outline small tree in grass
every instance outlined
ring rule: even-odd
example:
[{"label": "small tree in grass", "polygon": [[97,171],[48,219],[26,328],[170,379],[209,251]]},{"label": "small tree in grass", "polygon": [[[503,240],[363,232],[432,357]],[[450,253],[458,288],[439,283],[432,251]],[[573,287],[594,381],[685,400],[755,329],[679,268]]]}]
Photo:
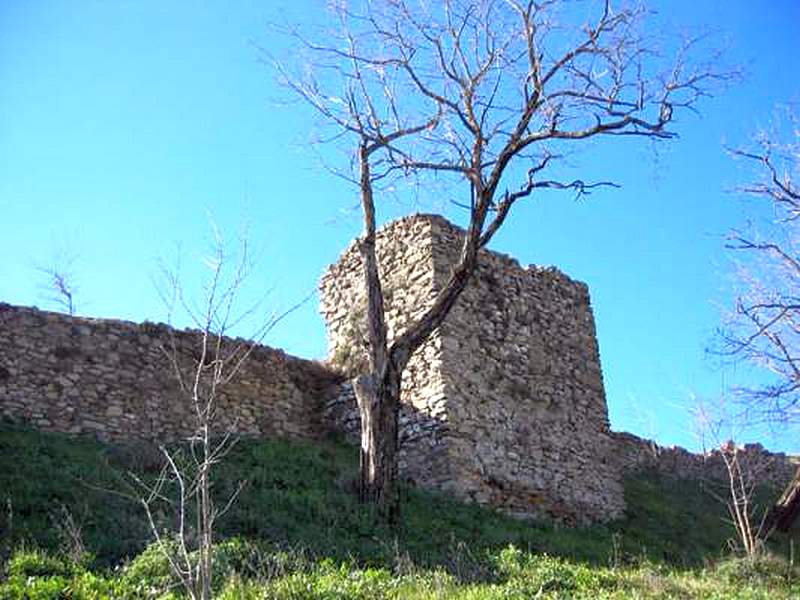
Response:
[{"label": "small tree in grass", "polygon": [[35,268],[41,278],[39,285],[40,292],[43,299],[54,306],[58,310],[71,316],[76,314],[77,306],[76,296],[79,290],[75,268],[75,264],[78,259],[78,255],[65,246],[57,250],[50,261],[45,264],[37,264]]},{"label": "small tree in grass", "polygon": [[[136,480],[144,492],[138,499],[144,509],[157,544],[188,595],[194,600],[211,599],[214,536],[217,521],[233,504],[242,488],[242,484],[227,498],[217,498],[212,485],[213,473],[236,443],[235,424],[220,430],[218,422],[221,396],[228,385],[235,380],[255,347],[289,311],[269,316],[258,325],[249,340],[230,338],[231,329],[257,314],[260,302],[243,311],[237,310],[237,302],[252,267],[246,241],[241,242],[238,255],[228,254],[221,234],[215,227],[212,251],[202,262],[206,272],[200,300],[186,294],[177,270],[162,269],[163,282],[160,291],[169,310],[170,322],[178,311],[189,317],[194,330],[177,335],[169,328],[169,342],[161,346],[168,367],[174,374],[181,399],[190,409],[190,435],[176,449],[160,445],[165,464],[153,483]],[[165,503],[173,511],[176,529],[166,534],[160,528],[157,513]],[[191,340],[190,352],[185,351],[186,339]]]}]

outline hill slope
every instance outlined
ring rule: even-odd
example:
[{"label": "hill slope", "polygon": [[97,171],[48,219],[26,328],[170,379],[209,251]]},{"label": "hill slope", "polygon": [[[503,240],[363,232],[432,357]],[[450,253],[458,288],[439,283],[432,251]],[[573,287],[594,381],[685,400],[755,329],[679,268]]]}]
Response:
[{"label": "hill slope", "polygon": [[[403,489],[403,526],[394,532],[383,527],[369,510],[356,502],[353,486],[357,470],[355,449],[334,440],[316,445],[283,441],[241,440],[218,469],[214,489],[219,498],[226,498],[242,480],[246,485],[229,513],[219,523],[220,538],[236,536],[259,548],[259,556],[281,553],[302,557],[303,568],[296,572],[334,578],[374,569],[390,578],[410,569],[439,572],[466,595],[467,585],[485,586],[513,580],[512,574],[553,569],[598,582],[623,565],[659,564],[659,569],[696,568],[725,556],[731,529],[723,522],[724,508],[699,482],[669,480],[648,473],[626,481],[627,514],[612,524],[570,529],[550,524],[520,522],[480,507],[460,504],[446,497],[417,489]],[[160,470],[160,457],[153,447],[143,444],[112,446],[93,441],[6,427],[0,430],[0,483],[5,511],[0,532],[0,550],[5,558],[21,546],[41,548],[52,553],[74,550],[78,542],[94,557],[83,565],[97,573],[138,556],[152,539],[128,472],[152,479]],[[165,504],[159,514],[160,524],[168,527],[172,518]],[[779,539],[776,548],[787,548],[788,539]],[[317,574],[319,568],[333,570],[334,574]],[[282,575],[300,576],[290,569]]]}]

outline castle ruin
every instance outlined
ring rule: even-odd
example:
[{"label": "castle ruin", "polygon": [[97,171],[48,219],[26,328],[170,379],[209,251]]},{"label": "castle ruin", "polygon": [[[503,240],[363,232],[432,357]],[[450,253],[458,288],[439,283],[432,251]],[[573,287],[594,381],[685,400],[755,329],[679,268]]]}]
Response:
[{"label": "castle ruin", "polygon": [[[494,252],[481,250],[477,272],[443,324],[414,355],[403,377],[401,420],[401,474],[406,481],[518,515],[553,518],[570,523],[609,520],[625,510],[622,484],[625,474],[648,468],[673,477],[718,478],[726,475],[720,453],[694,454],[679,448],[663,448],[633,435],[610,431],[597,342],[588,288],[554,269],[520,266],[515,260]],[[190,409],[182,399],[163,351],[167,346],[190,361],[197,348],[197,332],[174,330],[165,325],[77,317],[0,303],[0,416],[44,430],[116,440],[140,438],[162,441],[183,438],[192,433]],[[328,325],[330,352],[328,364],[296,358],[269,347],[256,347],[220,400],[218,429],[256,436],[276,436],[318,440],[334,429],[358,439],[358,410],[346,376],[357,373],[365,358],[363,335],[364,300],[361,260],[353,244],[321,278],[321,309]],[[438,216],[414,215],[390,224],[379,233],[378,248],[383,280],[390,340],[431,303],[457,259],[463,231]],[[742,459],[755,468],[761,480],[785,485],[796,467],[790,458],[753,445],[742,448]]]},{"label": "castle ruin", "polygon": [[[403,377],[401,469],[407,478],[425,486],[447,490],[462,499],[500,507],[506,512],[553,517],[573,522],[613,518],[624,509],[622,484],[610,461],[612,445],[595,328],[587,286],[554,269],[521,266],[512,258],[486,250],[480,252],[477,271],[443,324],[414,355]],[[439,216],[415,215],[391,223],[378,234],[378,255],[385,296],[389,340],[402,332],[408,320],[422,313],[433,301],[457,260],[464,232]],[[349,373],[357,373],[366,359],[362,330],[365,301],[360,256],[354,243],[321,279],[321,309],[328,325],[331,361]]]}]

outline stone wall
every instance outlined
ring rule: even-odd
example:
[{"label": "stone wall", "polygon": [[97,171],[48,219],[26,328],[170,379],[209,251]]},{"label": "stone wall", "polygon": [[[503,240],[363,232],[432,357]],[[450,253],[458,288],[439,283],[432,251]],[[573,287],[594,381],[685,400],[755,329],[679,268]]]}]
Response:
[{"label": "stone wall", "polygon": [[[523,267],[507,256],[482,250],[476,274],[446,320],[413,356],[402,381],[400,469],[405,480],[518,515],[555,518],[568,523],[608,520],[623,513],[622,479],[627,474],[646,469],[681,478],[705,479],[726,477],[720,452],[698,455],[679,448],[663,448],[630,434],[610,432],[594,323],[587,286],[554,269]],[[173,330],[164,325],[75,317],[0,303],[0,416],[27,422],[42,430],[92,435],[113,440],[136,438],[168,440],[191,434],[191,408],[170,367],[169,353],[190,369],[199,356],[198,332]],[[328,324],[330,357],[328,365],[296,358],[274,349],[257,345],[237,376],[220,395],[218,430],[232,428],[242,434],[317,439],[332,429],[342,431],[357,443],[360,427],[353,390],[344,380],[365,366],[363,278],[358,250],[353,243],[321,279],[321,310]],[[378,235],[378,253],[383,279],[390,340],[431,304],[456,261],[464,232],[438,216],[415,215],[390,224]],[[790,457],[769,453],[758,445],[742,447],[740,457],[757,478],[784,486],[797,467]],[[243,341],[227,339],[223,350]]]},{"label": "stone wall", "polygon": [[[716,448],[704,453],[692,453],[681,447],[663,447],[651,440],[643,439],[629,433],[613,432],[615,450],[613,460],[620,472],[625,475],[645,470],[654,471],[671,477],[683,479],[727,481],[728,472],[721,448]],[[753,481],[782,488],[788,484],[798,467],[797,458],[781,453],[772,453],[759,444],[747,444],[743,446],[735,446],[732,442],[728,442],[723,449],[729,454],[735,450],[744,474]]]},{"label": "stone wall", "polygon": [[[587,286],[553,269],[523,268],[512,258],[486,251],[481,255],[477,272],[442,327],[445,351],[443,372],[452,402],[453,427],[458,431],[453,444],[461,487],[460,493],[479,502],[500,506],[511,512],[551,516],[571,522],[608,519],[619,515],[624,507],[622,484],[608,459],[611,451],[607,409],[594,324]],[[437,229],[437,279],[443,280],[457,259],[462,233],[443,224]]]},{"label": "stone wall", "polygon": [[[94,435],[106,439],[146,438],[153,439],[175,439],[190,434],[192,421],[190,401],[180,391],[167,353],[179,357],[180,362],[190,366],[200,354],[198,332],[173,330],[164,325],[140,324],[116,320],[90,319],[0,304],[0,414],[7,418],[27,422],[42,430]],[[223,431],[230,427],[245,435],[273,435],[314,439],[326,430],[321,418],[321,406],[341,378],[322,366],[267,347],[257,346],[232,382],[223,388],[219,403],[217,429]],[[229,346],[243,340],[226,340]]]},{"label": "stone wall", "polygon": [[[414,356],[403,382],[404,419],[412,429],[408,436],[415,441],[401,448],[405,477],[451,492],[462,499],[495,506],[514,514],[554,517],[569,522],[614,518],[624,507],[620,478],[609,458],[612,447],[593,319],[586,286],[553,269],[523,268],[512,258],[482,250],[477,273],[442,326]],[[394,222],[378,235],[378,254],[385,285],[390,339],[404,328],[406,315],[420,315],[443,286],[458,255],[463,232],[439,216],[417,215]],[[360,330],[364,301],[360,258],[353,244],[321,281],[322,311],[328,323],[331,358],[353,372],[364,362],[363,335]]]}]

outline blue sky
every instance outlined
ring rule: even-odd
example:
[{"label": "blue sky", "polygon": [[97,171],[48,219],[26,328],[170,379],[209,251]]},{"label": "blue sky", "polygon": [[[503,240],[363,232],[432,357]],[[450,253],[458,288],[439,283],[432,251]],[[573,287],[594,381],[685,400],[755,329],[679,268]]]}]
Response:
[{"label": "blue sky", "polygon": [[[312,114],[302,104],[287,104],[271,70],[261,62],[255,44],[280,52],[280,42],[268,25],[281,19],[303,23],[320,17],[325,2],[185,1],[0,1],[0,301],[48,308],[35,265],[50,263],[61,247],[77,256],[73,271],[80,288],[76,298],[80,315],[163,321],[166,314],[151,283],[161,257],[171,258],[180,243],[187,274],[199,272],[199,258],[207,247],[209,214],[229,233],[245,224],[261,258],[251,284],[254,296],[271,288],[270,306],[285,307],[311,294],[324,267],[334,260],[361,228],[354,190],[321,168],[310,146]],[[683,116],[678,125],[682,138],[655,150],[648,144],[628,142],[592,146],[572,159],[588,174],[619,182],[621,189],[600,191],[580,203],[552,193],[522,206],[491,246],[526,263],[551,264],[590,284],[613,428],[657,438],[661,443],[698,447],[688,410],[693,398],[717,398],[742,372],[717,368],[704,352],[731,297],[731,267],[722,246],[725,231],[742,223],[750,208],[729,190],[754,176],[746,166],[731,160],[723,147],[745,144],[754,131],[769,124],[775,104],[800,98],[795,61],[800,54],[800,4],[793,0],[711,2],[659,1],[650,3],[677,30],[713,29],[730,62],[744,67],[745,79],[702,106],[701,116]],[[315,296],[274,330],[268,342],[300,356],[322,358],[327,347]],[[800,451],[789,435],[764,440],[771,447]],[[382,208],[383,219],[406,213],[410,207],[393,203]],[[457,221],[463,216],[447,206],[444,213]],[[422,201],[420,209],[442,208]]]}]

